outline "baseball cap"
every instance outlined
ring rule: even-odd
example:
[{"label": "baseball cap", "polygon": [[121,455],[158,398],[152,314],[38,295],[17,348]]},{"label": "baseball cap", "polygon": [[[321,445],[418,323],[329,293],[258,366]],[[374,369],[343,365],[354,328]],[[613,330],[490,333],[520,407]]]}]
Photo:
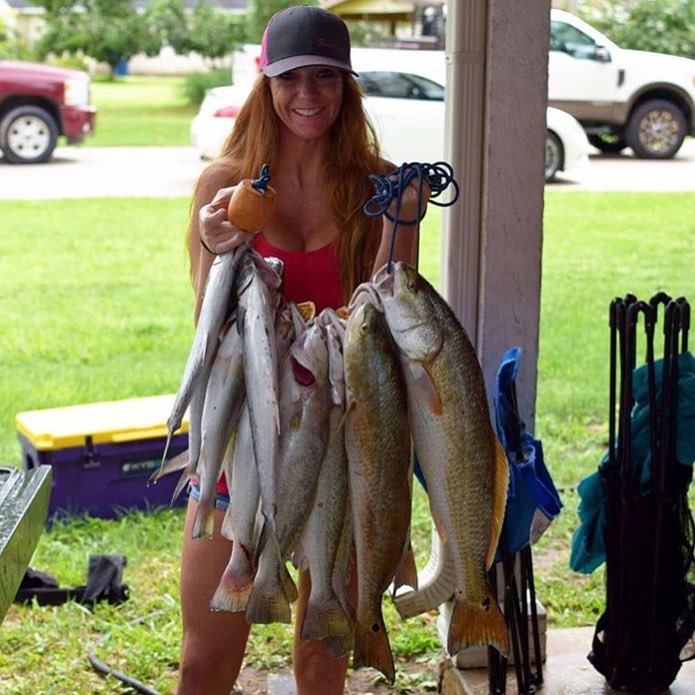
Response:
[{"label": "baseball cap", "polygon": [[347,27],[343,20],[335,14],[320,7],[300,6],[293,6],[276,12],[268,22],[262,38],[259,65],[267,77],[274,77],[290,70],[308,66],[321,65],[334,67],[347,72],[353,72],[350,60],[350,39]]}]

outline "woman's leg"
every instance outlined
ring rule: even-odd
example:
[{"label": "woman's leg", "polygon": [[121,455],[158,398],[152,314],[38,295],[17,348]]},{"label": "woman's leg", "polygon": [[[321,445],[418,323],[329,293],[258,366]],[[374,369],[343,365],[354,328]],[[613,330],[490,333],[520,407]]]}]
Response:
[{"label": "woman's leg", "polygon": [[216,509],[214,513],[215,522],[213,538],[191,539],[191,531],[198,504],[192,497],[188,504],[184,530],[183,549],[181,563],[181,603],[183,626],[183,635],[177,695],[229,695],[239,673],[245,650],[249,629],[244,613],[216,612],[210,610],[209,604],[230,557],[232,544],[219,533],[225,512]]}]

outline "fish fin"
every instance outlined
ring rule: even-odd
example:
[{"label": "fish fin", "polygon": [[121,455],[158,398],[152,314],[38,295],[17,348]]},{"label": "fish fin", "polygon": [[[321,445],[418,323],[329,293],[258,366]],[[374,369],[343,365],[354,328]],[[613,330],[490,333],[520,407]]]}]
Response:
[{"label": "fish fin", "polygon": [[301,540],[300,540],[297,545],[293,554],[292,555],[292,562],[295,567],[300,570],[309,570],[309,564],[308,559],[305,553],[303,544]]},{"label": "fish fin", "polygon": [[329,637],[347,637],[352,633],[352,627],[336,596],[332,596],[325,600],[316,600],[310,596],[301,628],[301,636],[302,640],[317,639],[323,639]]},{"label": "fish fin", "polygon": [[344,436],[344,432],[346,424],[347,419],[352,412],[357,406],[356,400],[352,399],[348,399],[343,415],[336,429],[336,431],[333,435],[333,439],[336,440],[340,436]]},{"label": "fish fin", "polygon": [[493,564],[503,525],[507,499],[509,476],[509,465],[505,450],[493,433],[495,448],[495,457],[493,471],[493,482],[494,486],[493,493],[493,504],[490,533],[485,568],[489,569]]},{"label": "fish fin", "polygon": [[399,562],[393,582],[394,588],[394,593],[400,587],[405,585],[410,587],[416,591],[418,587],[418,573],[411,541],[409,538],[404,547],[403,553]]},{"label": "fish fin", "polygon": [[161,466],[151,475],[148,481],[148,486],[151,484],[155,484],[160,478],[164,476],[187,467],[189,460],[189,453],[187,449],[168,460],[163,459]]},{"label": "fish fin", "polygon": [[298,592],[297,587],[284,562],[281,567],[281,574],[282,586],[285,596],[290,603],[295,602],[298,598]]},{"label": "fish fin", "polygon": [[441,519],[437,514],[431,506],[430,508],[431,516],[436,529],[437,533],[442,543],[446,543],[448,539],[445,527]]},{"label": "fish fin", "polygon": [[355,627],[355,636],[353,658],[353,668],[357,669],[366,666],[374,668],[381,672],[391,685],[395,680],[395,665],[385,625],[379,610],[379,614],[374,623],[370,625],[366,625],[356,622]]},{"label": "fish fin", "polygon": [[292,619],[290,604],[285,594],[282,583],[254,583],[246,608],[246,621],[251,624],[268,624],[276,622],[290,624]]},{"label": "fish fin", "polygon": [[189,480],[192,474],[187,467],[182,473],[177,484],[172,496],[170,504],[173,507],[178,497]]},{"label": "fish fin", "polygon": [[211,610],[237,612],[246,610],[253,587],[253,574],[251,565],[241,569],[231,566],[231,562],[223,574],[210,604]]},{"label": "fish fin", "polygon": [[418,400],[425,405],[428,411],[435,415],[441,415],[443,411],[443,407],[440,394],[429,373],[426,368],[422,363],[407,359],[404,363],[406,369],[410,374],[410,379],[418,396]]},{"label": "fish fin", "polygon": [[509,635],[504,616],[492,594],[488,591],[479,603],[467,598],[455,599],[447,637],[447,650],[450,656],[454,656],[463,649],[474,646],[494,646],[502,656],[509,656]]}]

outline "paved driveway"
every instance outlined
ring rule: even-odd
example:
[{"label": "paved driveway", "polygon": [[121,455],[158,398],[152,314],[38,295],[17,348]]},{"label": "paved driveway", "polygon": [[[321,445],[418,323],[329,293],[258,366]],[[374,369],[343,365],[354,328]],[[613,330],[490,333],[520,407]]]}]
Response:
[{"label": "paved driveway", "polygon": [[[53,160],[47,164],[18,166],[9,164],[0,158],[0,199],[70,198],[106,196],[189,196],[192,192],[195,180],[206,165],[191,147],[159,147],[145,148],[115,147],[92,148],[79,146],[58,148]],[[675,159],[666,161],[638,160],[629,155],[613,156],[592,156],[590,164],[586,168],[574,170],[562,176],[559,182],[547,185],[550,190],[618,190],[695,191],[695,139],[690,137]]]},{"label": "paved driveway", "polygon": [[560,175],[558,183],[548,185],[550,189],[569,190],[579,189],[588,190],[623,191],[695,191],[695,138],[688,138],[675,158],[671,160],[646,160],[633,158],[629,149],[624,154],[611,156],[597,154],[591,157],[589,166]]},{"label": "paved driveway", "polygon": [[105,147],[97,148],[75,146],[57,148],[52,160],[46,164],[28,165],[11,165],[0,158],[0,199],[72,198],[110,196],[151,196],[162,197],[191,195],[195,181],[206,164],[198,158],[192,147]]}]

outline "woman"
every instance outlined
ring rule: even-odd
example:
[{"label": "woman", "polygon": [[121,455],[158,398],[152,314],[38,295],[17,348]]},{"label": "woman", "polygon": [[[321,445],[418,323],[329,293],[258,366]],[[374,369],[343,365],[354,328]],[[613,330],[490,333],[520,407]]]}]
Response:
[{"label": "woman", "polygon": [[[388,260],[393,226],[386,218],[368,218],[361,208],[375,190],[368,175],[393,171],[393,165],[381,159],[373,130],[363,111],[361,92],[351,73],[349,33],[341,18],[318,7],[292,7],[274,14],[263,33],[260,73],[220,157],[200,177],[194,195],[189,233],[189,248],[197,318],[208,273],[215,254],[226,253],[248,240],[261,254],[277,256],[284,261],[284,294],[289,301],[313,300],[317,310],[345,305],[355,288]],[[224,479],[219,484],[213,539],[192,540],[191,530],[197,507],[195,486],[189,502],[185,524],[181,576],[181,598],[184,631],[178,695],[227,695],[235,682],[242,663],[249,627],[243,613],[211,612],[208,605],[231,553],[231,543],[219,534],[228,495]],[[293,657],[297,692],[301,695],[336,695],[343,694],[348,658],[332,659],[325,653],[321,641],[303,641],[298,634],[310,589],[308,572],[300,572]],[[256,178],[263,164],[268,162],[277,198],[272,215],[259,234],[251,235],[228,222],[226,209],[235,185],[243,178]],[[417,226],[400,223],[392,258],[413,263],[416,256]],[[400,211],[401,220],[413,220],[417,215],[417,187],[414,183],[404,194]]]}]

